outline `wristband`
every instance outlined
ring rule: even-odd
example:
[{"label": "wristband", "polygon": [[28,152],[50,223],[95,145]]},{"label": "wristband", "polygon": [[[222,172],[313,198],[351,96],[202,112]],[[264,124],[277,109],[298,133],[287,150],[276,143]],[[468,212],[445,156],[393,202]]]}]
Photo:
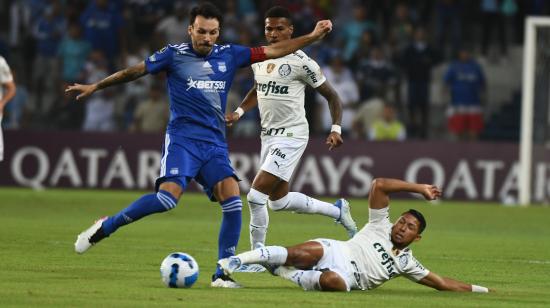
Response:
[{"label": "wristband", "polygon": [[236,112],[239,116],[239,118],[243,116],[242,115],[246,112],[240,107],[239,107],[233,112]]},{"label": "wristband", "polygon": [[471,288],[472,286],[472,292],[483,293],[487,293],[489,292],[488,288],[482,286],[474,285],[472,283]]},{"label": "wristband", "polygon": [[332,125],[331,130],[331,132],[335,132],[339,134],[341,134],[341,126],[339,125]]}]

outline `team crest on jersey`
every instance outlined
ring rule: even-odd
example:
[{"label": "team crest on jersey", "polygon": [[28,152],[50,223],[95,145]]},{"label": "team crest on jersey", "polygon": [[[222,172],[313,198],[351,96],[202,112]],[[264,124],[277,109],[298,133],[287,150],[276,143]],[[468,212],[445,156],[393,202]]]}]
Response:
[{"label": "team crest on jersey", "polygon": [[408,255],[404,254],[399,257],[399,264],[401,268],[405,268],[408,263]]},{"label": "team crest on jersey", "polygon": [[223,62],[218,62],[218,70],[221,72],[226,72],[227,70],[226,63],[222,61]]},{"label": "team crest on jersey", "polygon": [[290,65],[286,64],[282,64],[284,65],[281,65],[278,71],[280,76],[282,77],[286,77],[286,76],[290,75],[291,71],[291,69]]},{"label": "team crest on jersey", "polygon": [[277,65],[273,63],[269,63],[267,66],[266,71],[268,74],[272,72],[276,66]]}]

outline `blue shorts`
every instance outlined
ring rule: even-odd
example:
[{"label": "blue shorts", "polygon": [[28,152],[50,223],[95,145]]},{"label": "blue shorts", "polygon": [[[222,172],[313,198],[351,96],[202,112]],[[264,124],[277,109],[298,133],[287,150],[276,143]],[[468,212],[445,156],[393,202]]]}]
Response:
[{"label": "blue shorts", "polygon": [[213,144],[170,134],[166,134],[162,152],[160,175],[155,184],[157,192],[161,183],[168,182],[173,182],[178,183],[184,190],[188,185],[189,181],[193,179],[201,185],[211,201],[216,201],[213,193],[213,189],[216,184],[226,178],[233,177],[237,180],[241,180],[236,175],[229,159],[227,148],[218,146]]}]

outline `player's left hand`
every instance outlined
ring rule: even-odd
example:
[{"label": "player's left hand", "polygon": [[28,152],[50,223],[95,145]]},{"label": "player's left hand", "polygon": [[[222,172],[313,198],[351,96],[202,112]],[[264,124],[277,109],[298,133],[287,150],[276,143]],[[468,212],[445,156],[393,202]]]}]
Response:
[{"label": "player's left hand", "polygon": [[331,132],[327,138],[326,140],[326,144],[329,146],[329,150],[331,150],[334,148],[338,147],[343,144],[343,140],[341,136],[341,135],[336,132]]},{"label": "player's left hand", "polygon": [[427,201],[428,200],[434,200],[440,198],[442,193],[441,191],[437,186],[433,185],[428,185],[426,183],[422,189],[421,193]]},{"label": "player's left hand", "polygon": [[226,125],[227,127],[231,127],[234,123],[238,121],[240,117],[238,113],[236,112],[231,112],[233,113],[226,114],[225,117]]},{"label": "player's left hand", "polygon": [[318,39],[322,39],[326,34],[332,31],[332,22],[329,20],[320,20],[322,21],[318,21],[312,33],[313,37],[314,36]]}]

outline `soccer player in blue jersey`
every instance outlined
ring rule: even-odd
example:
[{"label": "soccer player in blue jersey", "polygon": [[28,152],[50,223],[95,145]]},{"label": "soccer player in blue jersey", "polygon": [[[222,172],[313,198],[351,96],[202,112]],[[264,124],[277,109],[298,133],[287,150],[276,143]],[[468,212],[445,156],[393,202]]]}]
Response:
[{"label": "soccer player in blue jersey", "polygon": [[[87,97],[96,91],[114,85],[134,80],[150,73],[166,72],[171,114],[164,142],[160,176],[156,182],[156,193],[145,195],[114,216],[102,218],[78,236],[74,246],[77,253],[82,253],[101,240],[109,236],[120,227],[154,213],[164,212],[174,208],[191,178],[201,184],[210,198],[220,203],[223,215],[219,237],[218,260],[234,255],[240,234],[242,205],[236,176],[228,157],[228,150],[225,137],[225,111],[227,95],[237,69],[268,59],[284,56],[318,40],[331,31],[332,25],[329,20],[319,21],[311,33],[283,43],[253,48],[231,44],[215,45],[220,33],[222,16],[218,9],[210,3],[204,3],[191,10],[190,23],[188,30],[192,42],[178,45],[170,45],[156,52],[139,64],[120,71],[96,83],[88,85],[77,84],[67,87],[66,92],[78,92],[77,100]],[[213,287],[235,288],[240,286],[218,268],[211,281]]]}]

